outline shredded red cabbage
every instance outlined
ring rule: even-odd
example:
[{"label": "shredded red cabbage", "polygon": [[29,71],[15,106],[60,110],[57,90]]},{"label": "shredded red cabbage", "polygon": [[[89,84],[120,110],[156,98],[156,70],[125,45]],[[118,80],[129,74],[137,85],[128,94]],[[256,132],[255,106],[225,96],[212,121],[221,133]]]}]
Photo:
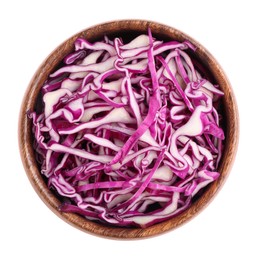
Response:
[{"label": "shredded red cabbage", "polygon": [[218,178],[217,168],[222,154],[224,133],[220,126],[221,117],[218,108],[223,93],[218,86],[210,82],[185,50],[196,51],[190,42],[164,42],[153,38],[150,29],[147,35],[141,35],[126,44],[119,37],[111,40],[106,36],[103,41],[91,43],[84,39],[77,39],[75,43],[75,51],[65,57],[61,66],[51,74],[42,88],[42,109],[29,113],[33,122],[34,144],[37,159],[43,175],[47,178],[49,187],[57,192],[62,200],[61,211],[77,213],[91,220],[118,226],[131,226],[146,227],[177,215],[189,207],[193,199],[204,187]]}]

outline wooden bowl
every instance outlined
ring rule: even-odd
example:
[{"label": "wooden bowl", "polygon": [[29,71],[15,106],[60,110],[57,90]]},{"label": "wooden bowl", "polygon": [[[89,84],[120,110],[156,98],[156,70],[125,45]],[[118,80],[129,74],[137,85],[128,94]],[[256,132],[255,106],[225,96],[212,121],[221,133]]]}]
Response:
[{"label": "wooden bowl", "polygon": [[[205,208],[208,204],[215,196],[222,186],[230,171],[235,157],[238,144],[238,135],[239,131],[238,112],[234,95],[230,84],[224,72],[216,60],[201,44],[182,32],[169,26],[150,21],[136,20],[120,20],[97,25],[87,29],[71,37],[54,50],[47,58],[37,70],[30,83],[25,94],[20,113],[19,124],[19,142],[20,152],[24,167],[29,179],[35,190],[48,207],[58,216],[70,224],[86,232],[105,237],[125,239],[136,238],[142,238],[157,235],[176,228],[190,220]],[[82,37],[92,41],[98,40],[105,35],[112,36],[120,36],[130,39],[142,33],[146,33],[149,26],[157,39],[182,41],[187,40],[197,47],[194,57],[205,67],[212,78],[220,87],[224,93],[223,104],[224,130],[226,138],[224,151],[218,171],[221,173],[220,177],[207,188],[201,197],[200,197],[185,211],[181,214],[171,219],[147,228],[121,228],[112,227],[90,221],[76,214],[60,212],[58,209],[61,203],[57,197],[49,190],[40,172],[35,159],[35,153],[32,144],[32,124],[30,119],[28,119],[26,112],[34,109],[39,91],[50,73],[51,73],[65,56],[73,50],[73,43],[78,37]]]}]

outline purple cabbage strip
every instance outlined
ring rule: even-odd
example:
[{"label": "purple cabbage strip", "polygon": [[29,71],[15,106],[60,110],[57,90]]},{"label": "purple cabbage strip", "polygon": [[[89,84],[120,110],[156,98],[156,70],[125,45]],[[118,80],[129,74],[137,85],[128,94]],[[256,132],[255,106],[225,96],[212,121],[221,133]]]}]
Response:
[{"label": "purple cabbage strip", "polygon": [[165,42],[154,39],[149,28],[147,35],[143,34],[138,36],[130,42],[124,43],[122,39],[117,38],[110,40],[106,35],[103,41],[91,43],[81,37],[75,41],[75,51],[65,57],[61,66],[49,76],[42,88],[43,109],[27,113],[33,122],[34,146],[41,173],[47,177],[49,187],[55,190],[62,197],[61,211],[76,213],[88,219],[116,226],[147,227],[178,215],[190,206],[195,195],[218,178],[220,174],[217,170],[223,151],[224,132],[220,125],[222,118],[218,110],[223,92],[205,77],[203,66],[191,60],[185,49],[196,52],[195,47],[187,41],[181,42],[173,41]]}]

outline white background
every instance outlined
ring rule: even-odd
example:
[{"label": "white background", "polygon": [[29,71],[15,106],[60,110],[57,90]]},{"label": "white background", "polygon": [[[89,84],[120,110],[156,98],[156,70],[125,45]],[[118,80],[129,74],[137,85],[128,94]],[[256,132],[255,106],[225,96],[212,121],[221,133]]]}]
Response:
[{"label": "white background", "polygon": [[[160,259],[260,259],[259,237],[260,229],[259,219],[260,191],[259,119],[260,69],[260,23],[258,1],[205,1],[197,0],[143,1],[139,0],[121,1],[108,0],[104,1],[64,1],[15,1],[9,0],[0,2],[0,27],[1,31],[0,50],[0,148],[1,171],[0,176],[0,259],[91,259]],[[230,175],[222,190],[210,205],[198,216],[187,224],[176,230],[154,238],[134,241],[118,241],[100,238],[80,231],[63,222],[46,207],[36,194],[28,180],[20,160],[17,135],[18,114],[24,92],[34,72],[46,56],[58,45],[73,34],[95,24],[116,19],[125,19],[127,18],[138,18],[152,20],[170,25],[183,31],[197,40],[215,56],[226,72],[233,86],[240,112],[240,143],[236,160]]]}]

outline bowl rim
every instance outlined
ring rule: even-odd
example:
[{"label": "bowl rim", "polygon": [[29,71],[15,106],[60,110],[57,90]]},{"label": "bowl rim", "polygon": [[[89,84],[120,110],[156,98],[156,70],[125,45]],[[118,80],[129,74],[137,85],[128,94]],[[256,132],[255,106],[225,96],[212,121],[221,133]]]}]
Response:
[{"label": "bowl rim", "polygon": [[[98,24],[82,30],[67,39],[52,51],[37,69],[27,88],[22,101],[20,110],[18,128],[18,139],[20,155],[25,171],[34,189],[42,200],[55,214],[66,222],[83,231],[95,235],[112,239],[130,239],[145,238],[161,234],[177,228],[191,220],[203,210],[213,199],[222,187],[230,172],[235,158],[238,147],[239,133],[239,118],[237,105],[234,93],[231,85],[224,71],[217,61],[209,51],[198,42],[185,33],[171,26],[152,21],[136,19],[128,19],[126,20],[117,20]],[[210,188],[206,190],[202,197],[193,203],[189,208],[179,215],[171,219],[151,226],[147,228],[130,228],[112,227],[93,222],[73,213],[65,213],[58,210],[60,202],[48,188],[45,183],[37,167],[33,155],[34,153],[30,142],[31,138],[29,127],[30,123],[26,113],[35,103],[34,95],[35,97],[43,83],[44,74],[43,71],[49,71],[56,66],[52,65],[59,59],[64,56],[61,50],[67,47],[79,37],[83,37],[92,38],[104,31],[111,32],[117,28],[118,31],[123,29],[133,31],[139,28],[140,32],[149,27],[156,32],[163,30],[163,34],[171,35],[173,39],[186,39],[196,46],[198,54],[204,57],[209,67],[217,73],[221,83],[221,87],[225,86],[226,90],[225,97],[230,104],[227,112],[233,122],[229,127],[229,131],[228,136],[230,145],[226,160],[222,165],[221,178],[215,181]]]}]

